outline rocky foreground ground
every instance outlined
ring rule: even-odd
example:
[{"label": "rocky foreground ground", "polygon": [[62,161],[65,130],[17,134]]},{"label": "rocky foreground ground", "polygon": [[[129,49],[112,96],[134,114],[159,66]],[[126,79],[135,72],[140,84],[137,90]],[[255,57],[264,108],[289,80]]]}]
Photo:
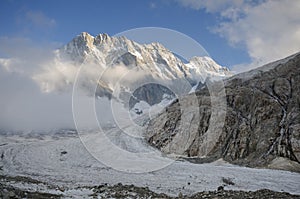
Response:
[{"label": "rocky foreground ground", "polygon": [[[122,198],[133,199],[183,199],[214,198],[224,199],[227,198],[239,199],[244,198],[254,199],[269,198],[277,199],[275,198],[300,198],[300,195],[292,195],[288,193],[284,192],[277,192],[265,189],[260,190],[256,191],[242,191],[224,190],[223,186],[218,187],[216,191],[207,191],[199,192],[195,194],[189,196],[179,193],[177,197],[171,197],[163,193],[156,193],[152,191],[147,187],[139,187],[132,185],[124,185],[120,183],[116,185],[111,185],[105,184],[97,186],[91,187],[85,187],[83,188],[92,190],[92,194],[89,194],[85,197],[92,198],[111,198],[122,199]],[[9,177],[1,176],[0,187],[0,198],[7,199],[19,199],[23,198],[34,199],[46,199],[50,198],[54,199],[61,198],[65,198],[64,194],[58,194],[44,193],[37,191],[32,191],[24,190],[12,186],[7,183],[7,180],[25,181],[31,180],[33,179],[21,177],[13,177],[15,178]],[[62,190],[61,189],[62,193],[67,190]]]},{"label": "rocky foreground ground", "polygon": [[[176,197],[171,197],[164,194],[158,194],[151,191],[147,188],[141,187],[136,187],[132,185],[125,185],[105,186],[101,185],[93,188],[94,193],[88,196],[91,198],[114,198],[119,199],[123,198],[142,199],[175,199],[186,198],[186,199],[209,198],[216,198],[223,199],[231,198],[235,199],[246,198],[252,199],[271,198],[275,199],[288,198],[300,198],[300,195],[292,195],[288,193],[280,192],[276,192],[269,190],[264,189],[252,192],[240,191],[225,190],[215,191],[199,192],[191,196],[184,196],[180,194]],[[46,199],[50,198],[54,199],[59,198],[64,198],[64,196],[60,195],[45,193],[35,192],[31,192],[18,189],[8,186],[0,185],[0,197],[4,199],[14,198],[19,199],[23,198],[34,199]]]},{"label": "rocky foreground ground", "polygon": [[234,198],[238,199],[243,198],[260,198],[258,199],[265,198],[300,198],[300,196],[292,195],[288,193],[284,193],[271,191],[266,189],[253,192],[223,190],[221,186],[219,189],[220,190],[212,191],[199,192],[195,194],[190,196],[182,195],[181,193],[176,197],[170,197],[164,194],[158,194],[151,191],[147,188],[141,187],[136,187],[132,185],[125,185],[120,184],[113,186],[103,186],[95,187],[93,196],[96,198],[100,195],[104,198],[161,198],[165,198],[169,199],[174,198],[189,198],[193,199],[202,198]]}]

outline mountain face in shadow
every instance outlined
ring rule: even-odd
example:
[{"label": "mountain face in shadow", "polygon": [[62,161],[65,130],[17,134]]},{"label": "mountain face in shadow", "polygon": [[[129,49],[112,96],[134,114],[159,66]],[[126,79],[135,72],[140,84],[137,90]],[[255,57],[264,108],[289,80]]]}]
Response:
[{"label": "mountain face in shadow", "polygon": [[[151,120],[147,129],[147,140],[153,146],[158,148],[165,153],[181,155],[195,159],[204,159],[215,160],[221,158],[229,162],[241,165],[256,167],[264,167],[284,169],[296,171],[300,172],[300,83],[300,52],[284,59],[266,65],[251,71],[239,74],[229,78],[224,81],[226,96],[226,114],[224,124],[222,128],[218,128],[210,126],[215,121],[210,121],[212,112],[211,99],[209,89],[205,86],[196,92],[196,99],[190,95],[186,96],[181,99],[176,101],[166,108],[164,112],[157,117]],[[191,117],[189,125],[182,124],[186,116]],[[215,136],[213,141],[207,139],[212,133]],[[185,114],[186,110],[189,110],[189,115]]]}]

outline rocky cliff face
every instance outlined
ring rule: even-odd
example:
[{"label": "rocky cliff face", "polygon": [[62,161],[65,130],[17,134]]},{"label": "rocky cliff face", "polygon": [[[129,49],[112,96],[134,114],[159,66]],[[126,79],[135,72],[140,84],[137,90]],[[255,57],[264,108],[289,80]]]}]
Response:
[{"label": "rocky cliff face", "polygon": [[[168,107],[156,118],[150,121],[147,131],[147,138],[149,143],[166,153],[174,153],[188,157],[205,158],[212,160],[223,158],[228,161],[234,163],[249,166],[269,166],[273,168],[281,168],[299,171],[300,149],[300,52],[285,59],[269,64],[257,69],[231,77],[225,81],[226,103],[227,103],[224,127],[210,131],[209,125],[214,124],[214,121],[210,121],[212,112],[210,93],[207,87],[202,88],[197,94],[197,99],[191,95],[187,96],[180,100],[175,102]],[[190,117],[188,125],[182,124],[185,117]],[[207,137],[212,135],[214,133],[214,141],[208,140]]]}]

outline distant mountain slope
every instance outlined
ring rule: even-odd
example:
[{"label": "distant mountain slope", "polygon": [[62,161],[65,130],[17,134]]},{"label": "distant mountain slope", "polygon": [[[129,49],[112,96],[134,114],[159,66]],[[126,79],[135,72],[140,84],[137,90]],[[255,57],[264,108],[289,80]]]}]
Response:
[{"label": "distant mountain slope", "polygon": [[[197,92],[198,100],[191,99],[191,95],[181,98],[181,103],[189,104],[188,107],[199,107],[200,114],[197,110],[191,113],[193,117],[188,128],[181,128],[179,124],[182,119],[182,113],[180,109],[180,105],[178,101],[172,104],[162,113],[156,118],[150,121],[147,131],[148,142],[152,145],[167,153],[173,153],[183,155],[187,157],[205,158],[212,160],[223,158],[227,161],[238,164],[249,166],[268,166],[272,168],[276,168],[300,171],[300,83],[300,52],[287,58],[264,66],[248,72],[237,75],[225,80],[226,97],[227,105],[225,124],[223,128],[218,132],[219,136],[215,138],[215,142],[207,142],[207,130],[210,123],[211,111],[211,102],[209,92],[206,86]],[[186,149],[182,154],[180,151],[184,146]],[[176,135],[178,139],[174,141]]]},{"label": "distant mountain slope", "polygon": [[200,75],[203,76],[206,74],[200,74],[203,73],[212,74],[220,76],[232,75],[226,67],[222,67],[208,57],[195,57],[190,60],[190,63],[186,64],[168,49],[159,43],[144,44],[140,44],[124,37],[111,37],[106,34],[100,34],[94,37],[87,33],[83,32],[66,45],[56,51],[57,57],[62,61],[70,61],[76,65],[91,63],[95,63],[101,67],[105,68],[119,64],[123,64],[128,67],[133,67],[135,66],[142,70],[150,71],[152,75],[166,79],[170,79],[186,77],[194,78]]},{"label": "distant mountain slope", "polygon": [[[94,37],[87,33],[83,32],[61,48],[55,51],[55,70],[59,71],[59,79],[45,78],[41,75],[35,78],[40,84],[45,91],[50,92],[55,89],[62,90],[74,81],[69,74],[64,74],[72,69],[75,72],[79,67],[92,66],[84,72],[86,77],[81,87],[94,94],[92,87],[97,84],[96,97],[107,97],[111,99],[118,81],[126,74],[126,84],[121,82],[121,91],[126,93],[122,96],[130,96],[135,89],[131,84],[142,86],[144,82],[164,83],[165,85],[172,84],[177,81],[176,84],[181,85],[180,80],[190,83],[191,87],[196,85],[199,81],[203,83],[207,77],[225,77],[233,75],[228,68],[220,66],[209,57],[193,57],[190,62],[186,63],[176,55],[159,43],[144,44],[140,44],[124,37],[111,37],[106,34],[100,34]],[[156,99],[153,101],[148,101],[149,104],[157,103],[157,99],[162,99],[163,88],[159,89],[159,92],[155,92],[156,87],[147,86],[149,93],[138,96],[139,92],[134,92],[135,101],[146,101],[150,99]],[[149,96],[155,94],[160,96],[149,97],[145,98],[144,96]],[[98,75],[102,72],[104,74],[102,78]],[[48,73],[52,72],[50,67]],[[140,77],[140,82],[136,76]]]}]

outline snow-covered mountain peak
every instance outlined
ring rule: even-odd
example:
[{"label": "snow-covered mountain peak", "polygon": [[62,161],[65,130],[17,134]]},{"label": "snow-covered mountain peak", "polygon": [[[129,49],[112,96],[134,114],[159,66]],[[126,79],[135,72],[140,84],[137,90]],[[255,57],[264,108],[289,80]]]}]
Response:
[{"label": "snow-covered mountain peak", "polygon": [[[72,71],[72,74],[76,74],[76,70],[83,65],[90,66],[85,68],[86,82],[84,86],[96,84],[103,87],[103,86],[97,83],[99,77],[95,74],[100,74],[108,69],[112,70],[121,66],[123,72],[117,71],[112,72],[112,77],[108,78],[105,87],[104,91],[111,91],[116,82],[110,82],[117,80],[123,75],[124,71],[128,71],[128,74],[134,76],[133,71],[138,71],[138,75],[141,79],[145,78],[150,81],[168,81],[168,84],[173,84],[173,82],[180,80],[187,80],[193,88],[200,80],[203,84],[207,77],[226,77],[231,75],[230,71],[225,67],[220,66],[212,59],[208,57],[194,57],[187,63],[181,59],[171,51],[158,42],[154,42],[149,44],[140,44],[123,36],[119,37],[110,36],[105,33],[93,36],[86,32],[82,32],[68,43],[59,49],[55,51],[56,55],[55,62],[55,69],[59,72],[58,76],[62,83],[53,82],[49,82],[50,76],[48,79],[47,74],[38,75],[38,80],[41,85],[47,85],[54,88],[56,85],[63,85],[71,83],[75,80],[70,73],[64,74],[67,71]],[[138,81],[134,78],[130,77],[129,81]],[[143,78],[139,76],[142,74]]]},{"label": "snow-covered mountain peak", "polygon": [[108,34],[104,33],[100,33],[102,34],[98,34],[94,39],[94,45],[100,45],[104,42],[110,42],[111,40],[111,38]]},{"label": "snow-covered mountain peak", "polygon": [[87,32],[83,32],[80,34],[71,41],[72,44],[72,42],[75,43],[79,43],[77,44],[87,46],[91,48],[93,47],[94,40],[94,37],[88,33]]},{"label": "snow-covered mountain peak", "polygon": [[172,52],[168,49],[162,44],[158,42],[153,42],[149,44],[144,45],[147,46],[145,47],[151,48],[163,50],[170,52]]},{"label": "snow-covered mountain peak", "polygon": [[223,67],[218,64],[210,57],[205,56],[201,57],[199,57],[195,56],[190,59],[190,64],[194,66],[196,66],[207,71],[213,72],[215,73],[219,73],[223,75],[230,75],[232,74],[227,67]]},{"label": "snow-covered mountain peak", "polygon": [[87,32],[82,32],[76,37],[83,37],[84,38],[88,37],[95,38]]}]

